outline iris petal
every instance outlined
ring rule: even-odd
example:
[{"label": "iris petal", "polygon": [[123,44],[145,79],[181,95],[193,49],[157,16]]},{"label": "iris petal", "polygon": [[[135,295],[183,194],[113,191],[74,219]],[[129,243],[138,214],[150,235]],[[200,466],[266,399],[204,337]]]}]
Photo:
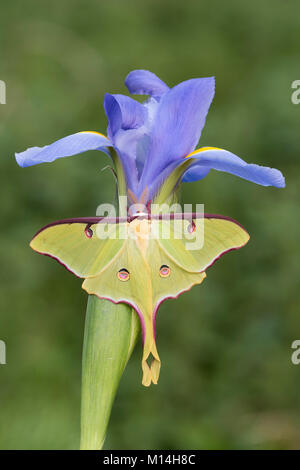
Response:
[{"label": "iris petal", "polygon": [[155,114],[152,128],[150,134],[150,143],[144,168],[140,183],[139,193],[147,186],[171,163],[183,157],[191,152],[197,144],[204,126],[207,114],[214,95],[214,77],[194,79],[183,82],[173,88],[163,95],[160,101]]},{"label": "iris petal", "polygon": [[207,147],[195,151],[187,156],[186,158],[194,159],[198,160],[185,172],[182,182],[189,182],[196,181],[206,176],[205,171],[212,169],[229,173],[263,186],[274,186],[278,188],[282,188],[285,187],[285,180],[282,174],[279,170],[254,164],[248,164],[242,159],[230,152],[222,149]]},{"label": "iris petal", "polygon": [[148,118],[148,112],[146,107],[129,97],[121,95],[112,95],[107,93],[105,96],[104,105],[105,110],[108,120],[108,127],[107,132],[117,151],[122,162],[128,185],[134,191],[136,190],[138,175],[136,163],[136,153],[138,141],[142,138],[146,131],[145,124]]},{"label": "iris petal", "polygon": [[113,95],[106,93],[104,103],[105,112],[107,116],[109,124],[109,127],[112,137],[121,129],[125,130],[132,129],[136,129],[142,126],[145,122],[147,118],[147,109],[140,103],[127,96],[117,94]]},{"label": "iris petal", "polygon": [[57,159],[75,155],[90,150],[97,150],[106,151],[106,147],[111,146],[112,145],[108,138],[100,133],[87,131],[85,132],[80,132],[63,138],[49,145],[42,147],[32,147],[23,152],[14,154],[19,166],[26,167],[42,163],[55,161]]},{"label": "iris petal", "polygon": [[157,98],[161,96],[169,90],[169,87],[153,73],[149,71],[145,70],[136,70],[129,73],[125,80],[125,84],[131,94],[138,94],[149,95]]}]

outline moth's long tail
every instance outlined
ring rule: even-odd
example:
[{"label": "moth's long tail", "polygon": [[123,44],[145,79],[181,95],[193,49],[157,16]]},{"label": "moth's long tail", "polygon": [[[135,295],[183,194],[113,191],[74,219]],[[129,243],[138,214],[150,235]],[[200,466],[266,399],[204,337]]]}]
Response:
[{"label": "moth's long tail", "polygon": [[143,376],[142,383],[145,386],[150,386],[152,383],[157,384],[160,372],[161,362],[157,351],[154,333],[154,328],[152,322],[146,320],[144,336],[143,340],[144,344],[143,350],[142,365]]}]

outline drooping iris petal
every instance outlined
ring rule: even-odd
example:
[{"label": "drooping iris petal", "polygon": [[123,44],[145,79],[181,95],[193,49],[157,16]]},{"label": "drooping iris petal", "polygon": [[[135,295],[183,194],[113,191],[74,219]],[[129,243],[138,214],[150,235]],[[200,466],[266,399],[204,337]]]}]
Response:
[{"label": "drooping iris petal", "polygon": [[210,168],[204,167],[200,165],[194,164],[196,165],[192,165],[190,169],[185,172],[183,177],[182,182],[189,182],[198,181],[206,177],[210,171],[212,169]]},{"label": "drooping iris petal", "polygon": [[212,169],[229,173],[263,186],[274,186],[278,188],[282,188],[285,187],[285,180],[282,174],[279,170],[254,164],[248,164],[242,159],[230,152],[225,150],[216,148],[205,147],[195,151],[186,157],[190,159],[198,159],[185,173],[182,182],[190,182],[199,180],[206,176],[205,173]]},{"label": "drooping iris petal", "polygon": [[149,71],[145,70],[136,70],[129,73],[125,80],[125,84],[131,94],[140,94],[149,95],[157,98],[161,96],[169,90],[169,87],[153,73]]},{"label": "drooping iris petal", "polygon": [[21,153],[15,153],[15,158],[20,167],[26,167],[42,163],[55,161],[57,159],[75,155],[90,150],[100,150],[105,152],[107,147],[111,146],[112,144],[107,137],[97,132],[86,131],[84,132],[80,132],[63,138],[49,145],[42,147],[32,147]]},{"label": "drooping iris petal", "polygon": [[162,96],[156,111],[152,128],[150,134],[150,140],[148,152],[138,190],[139,195],[154,179],[157,175],[173,162],[182,158],[193,150],[197,144],[204,126],[206,117],[208,111],[214,95],[214,77],[198,79],[192,79],[181,83],[170,90]]}]

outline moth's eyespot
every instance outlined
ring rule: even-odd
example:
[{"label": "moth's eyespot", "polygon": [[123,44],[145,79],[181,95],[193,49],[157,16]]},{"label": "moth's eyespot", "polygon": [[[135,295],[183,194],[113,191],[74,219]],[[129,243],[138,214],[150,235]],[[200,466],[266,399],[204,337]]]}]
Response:
[{"label": "moth's eyespot", "polygon": [[188,226],[187,229],[189,233],[193,233],[195,231],[196,227],[196,226],[193,220],[192,221]]},{"label": "moth's eyespot", "polygon": [[171,271],[170,267],[166,265],[162,265],[160,268],[159,273],[161,277],[165,278],[169,276],[171,272]]},{"label": "moth's eyespot", "polygon": [[124,268],[123,268],[118,271],[117,276],[119,280],[124,282],[129,280],[130,278],[130,274],[128,270]]},{"label": "moth's eyespot", "polygon": [[84,231],[85,234],[87,238],[92,238],[93,234],[93,230],[91,229],[89,225],[87,225]]}]

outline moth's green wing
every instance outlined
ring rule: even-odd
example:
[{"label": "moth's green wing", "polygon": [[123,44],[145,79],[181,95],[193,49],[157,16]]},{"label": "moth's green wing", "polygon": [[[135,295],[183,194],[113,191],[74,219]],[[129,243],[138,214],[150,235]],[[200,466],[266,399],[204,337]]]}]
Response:
[{"label": "moth's green wing", "polygon": [[[60,223],[47,226],[39,231],[32,240],[30,244],[31,248],[39,253],[55,258],[69,270],[79,277],[88,277],[93,276],[100,272],[104,267],[114,259],[122,248],[125,240],[120,238],[120,234],[127,224],[107,224],[105,228],[99,224],[90,224],[78,222],[71,223]],[[101,238],[103,229],[107,231],[107,238]]]},{"label": "moth's green wing", "polygon": [[[203,272],[209,267],[221,256],[227,252],[243,247],[249,241],[249,235],[242,226],[232,219],[226,218],[221,216],[207,215],[192,216],[186,219],[162,220],[156,222],[160,235],[158,241],[163,250],[179,265],[187,271],[192,272]],[[164,237],[164,233],[168,235],[168,226],[170,231],[170,237]]]},{"label": "moth's green wing", "polygon": [[[32,240],[31,247],[38,252],[55,258],[77,275],[85,278],[82,287],[90,294],[116,302],[124,302],[130,304],[137,312],[142,323],[144,348],[142,361],[143,377],[143,384],[147,386],[158,381],[160,369],[160,360],[157,352],[155,338],[155,318],[158,307],[165,299],[176,297],[196,284],[200,284],[205,277],[205,270],[219,257],[226,252],[243,246],[250,239],[247,233],[237,222],[218,216],[196,216],[187,220],[158,220],[134,219],[131,223],[107,224],[105,235],[100,224],[72,223],[59,223],[43,228]],[[166,266],[168,276],[162,275]],[[152,355],[151,366],[147,362]]]},{"label": "moth's green wing", "polygon": [[[115,257],[101,269],[96,276],[91,276],[85,279],[82,287],[90,294],[94,294],[100,297],[109,299],[116,303],[123,302],[130,304],[137,309],[146,301],[149,285],[148,267],[135,241],[131,240],[126,240],[122,248]],[[124,270],[128,271],[128,279],[121,280],[119,273]]]},{"label": "moth's green wing", "polygon": [[[136,239],[129,237],[117,257],[96,276],[84,280],[83,287],[88,293],[117,302],[125,302],[131,305],[137,312],[140,318],[143,332],[143,341],[144,345],[142,362],[143,376],[143,384],[147,386],[152,382],[156,384],[158,380],[160,369],[160,359],[157,351],[155,337],[155,318],[159,305],[167,298],[175,298],[183,292],[189,290],[193,285],[201,283],[205,277],[205,273],[192,273],[185,270],[172,259],[161,247],[157,239],[151,238],[150,231],[153,223],[146,220],[136,220],[131,222],[129,232],[136,234]],[[166,277],[161,276],[161,266],[167,266],[170,270],[170,275]],[[124,270],[128,272],[127,280],[121,280],[118,274]],[[145,238],[141,237],[144,232]]]},{"label": "moth's green wing", "polygon": [[[136,240],[129,237],[125,242],[123,248],[119,251],[118,256],[113,259],[111,263],[107,264],[104,268],[98,275],[85,279],[82,287],[90,294],[94,294],[101,298],[105,298],[117,303],[124,302],[132,306],[139,316],[142,328],[144,349],[142,362],[143,376],[143,384],[147,386],[152,382],[157,383],[160,366],[160,360],[156,349],[153,326],[153,292],[151,267],[141,244]],[[155,246],[151,248],[152,263],[156,258],[156,252],[157,248]],[[153,358],[151,369],[147,363],[147,359],[151,353]],[[125,273],[125,277],[120,276],[121,273]],[[152,378],[152,371],[155,372]]]},{"label": "moth's green wing", "polygon": [[[167,299],[172,299],[176,298],[183,293],[189,290],[194,286],[202,283],[206,276],[205,272],[189,272],[184,269],[169,256],[165,250],[163,250],[157,240],[153,240],[151,243],[152,248],[149,250],[147,258],[151,273],[151,283],[152,305],[151,325],[153,330],[148,333],[148,343],[146,338],[144,349],[144,353],[143,357],[147,358],[150,353],[155,357],[156,348],[155,335],[155,325],[157,312],[161,303]],[[150,373],[144,365],[143,369],[145,378],[149,377],[153,383],[157,383],[160,370],[160,365],[154,361],[151,366]],[[161,272],[167,268],[169,275],[165,277],[161,277]],[[176,319],[172,314],[172,305],[171,308],[170,317],[169,321],[176,321]]]}]

